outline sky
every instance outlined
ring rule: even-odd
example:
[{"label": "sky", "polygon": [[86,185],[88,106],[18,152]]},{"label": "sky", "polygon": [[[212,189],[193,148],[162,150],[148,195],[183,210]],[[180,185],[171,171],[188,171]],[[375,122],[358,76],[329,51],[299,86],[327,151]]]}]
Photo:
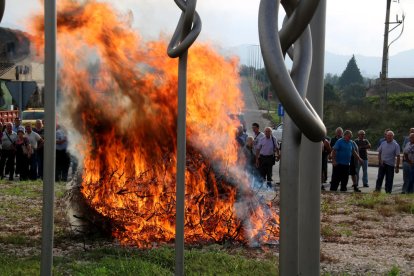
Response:
[{"label": "sky", "polygon": [[[386,0],[327,0],[326,41],[326,50],[336,54],[349,55],[382,56],[384,28],[386,5]],[[258,44],[258,11],[260,0],[198,0],[196,10],[200,14],[203,26],[199,41],[208,41],[223,48],[236,46],[244,44]],[[172,35],[179,18],[181,11],[175,4],[173,0],[109,0],[105,2],[113,3],[124,17],[132,14],[134,21],[133,26],[138,28],[143,35],[148,38],[157,38],[161,33],[168,36]],[[414,11],[414,0],[392,0],[390,20],[395,22],[397,13],[400,20],[405,13],[404,31],[401,37],[390,46],[390,56],[407,50],[414,49]],[[16,27],[24,29],[26,18],[35,11],[43,9],[39,0],[6,0],[6,8],[1,27]],[[390,33],[390,42],[400,34],[401,26]]]}]

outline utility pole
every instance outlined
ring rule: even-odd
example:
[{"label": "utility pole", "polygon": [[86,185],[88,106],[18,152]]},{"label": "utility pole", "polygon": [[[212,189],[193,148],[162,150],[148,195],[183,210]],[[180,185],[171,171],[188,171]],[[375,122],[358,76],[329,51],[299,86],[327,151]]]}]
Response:
[{"label": "utility pole", "polygon": [[[401,35],[404,28],[404,24],[399,36],[390,43],[388,42],[389,34],[392,31],[400,25],[404,23],[405,14],[402,15],[402,20],[398,20],[398,14],[395,22],[390,22],[390,18],[391,0],[386,0],[386,13],[384,33],[383,53],[382,64],[382,69],[380,74],[380,78],[381,92],[383,92],[382,104],[385,106],[387,102],[388,86],[387,87],[388,72],[389,50],[390,45],[398,39]],[[390,24],[398,24],[390,30]]]},{"label": "utility pole", "polygon": [[386,0],[387,2],[386,10],[385,27],[384,34],[383,51],[382,66],[382,70],[380,76],[381,81],[385,81],[387,79],[388,71],[388,41],[389,29],[390,21],[389,23],[390,15],[391,0]]}]

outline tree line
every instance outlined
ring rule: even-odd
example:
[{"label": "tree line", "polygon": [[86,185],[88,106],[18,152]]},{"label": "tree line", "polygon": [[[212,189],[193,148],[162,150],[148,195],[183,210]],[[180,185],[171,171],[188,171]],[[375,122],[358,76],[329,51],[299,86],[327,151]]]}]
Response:
[{"label": "tree line", "polygon": [[[414,91],[410,92],[399,93],[395,91],[388,96],[385,105],[381,95],[367,96],[367,91],[371,83],[375,82],[375,79],[364,78],[360,72],[354,55],[352,56],[343,72],[340,76],[329,73],[325,75],[324,82],[324,97],[323,120],[327,128],[329,137],[334,135],[334,131],[339,125],[345,129],[350,129],[354,134],[361,129],[365,129],[367,138],[375,148],[378,140],[383,137],[384,130],[388,128],[394,131],[396,140],[401,144],[404,136],[408,134],[409,128],[414,126],[412,113],[414,109]],[[261,83],[262,91],[258,91],[263,100],[267,100],[267,94],[275,90],[271,85],[265,69],[263,68],[258,69],[253,67],[241,66],[240,75]]]}]

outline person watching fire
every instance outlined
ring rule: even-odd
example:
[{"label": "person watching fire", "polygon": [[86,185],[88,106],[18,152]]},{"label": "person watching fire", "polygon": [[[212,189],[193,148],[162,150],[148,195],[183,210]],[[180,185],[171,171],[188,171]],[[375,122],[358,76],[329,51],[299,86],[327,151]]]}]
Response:
[{"label": "person watching fire", "polygon": [[280,157],[280,151],[279,151],[277,138],[272,135],[272,131],[270,127],[266,127],[264,132],[265,136],[259,140],[256,150],[256,167],[258,168],[263,181],[266,181],[268,187],[271,188],[272,186],[272,169],[275,162],[279,161]]}]

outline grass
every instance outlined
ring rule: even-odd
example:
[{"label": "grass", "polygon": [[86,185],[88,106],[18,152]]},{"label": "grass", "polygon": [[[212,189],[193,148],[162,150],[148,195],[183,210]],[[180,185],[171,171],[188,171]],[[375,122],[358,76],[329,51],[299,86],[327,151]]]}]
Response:
[{"label": "grass", "polygon": [[[55,237],[54,243],[59,253],[54,255],[53,275],[173,275],[175,267],[174,249],[170,247],[142,250],[142,249],[122,247],[111,241],[94,239],[88,240],[75,236],[69,232],[64,218],[65,214],[65,208],[63,202],[65,187],[65,183],[58,183],[55,187],[56,198]],[[0,218],[3,222],[0,226],[0,275],[40,275],[40,235],[42,183],[37,181],[32,183],[4,182],[0,183]],[[200,248],[187,249],[185,253],[185,271],[187,275],[278,275],[278,258],[271,248],[272,254],[256,251],[241,247],[233,249],[220,245],[211,245]],[[325,197],[322,201],[321,208],[323,216],[327,217],[326,222],[321,223],[321,235],[329,242],[335,242],[339,239],[350,238],[357,233],[349,220],[339,222],[333,218],[339,215],[349,219],[350,207],[365,208],[392,215],[400,213],[412,213],[414,196],[391,196],[383,194],[353,194],[348,197],[349,206],[345,206],[333,197]],[[340,261],[326,254],[321,254],[321,262],[335,263]],[[389,269],[389,275],[398,275],[400,270],[397,266]],[[370,216],[362,214],[356,217],[365,220],[373,220]],[[17,225],[20,219],[24,223]],[[33,225],[38,225],[36,229],[32,229]]]},{"label": "grass", "polygon": [[400,274],[400,270],[397,266],[393,266],[393,268],[389,271],[388,276],[399,276]]},{"label": "grass", "polygon": [[[173,248],[161,248],[150,250],[144,250],[116,247],[118,248],[103,248],[86,251],[79,251],[63,257],[54,257],[54,263],[53,274],[56,275],[174,275],[175,259]],[[185,274],[190,275],[278,275],[277,262],[276,256],[267,260],[260,260],[250,259],[240,255],[233,255],[217,250],[190,249],[185,251]],[[38,275],[40,270],[40,260],[39,256],[26,258],[16,258],[16,256],[1,254],[0,261],[0,275]]]},{"label": "grass", "polygon": [[383,193],[361,194],[357,194],[355,193],[350,197],[349,202],[354,205],[370,209],[374,209],[381,215],[386,217],[391,216],[395,213],[403,213],[414,214],[414,195],[388,195]]},{"label": "grass", "polygon": [[[55,216],[54,245],[57,250],[54,254],[53,275],[173,275],[175,268],[175,257],[173,248],[161,248],[149,250],[122,247],[110,241],[97,238],[85,239],[74,235],[69,231],[63,201],[65,194],[65,183],[55,183]],[[20,182],[2,181],[0,185],[0,243],[0,275],[40,275],[40,260],[42,193],[43,183],[39,181],[29,182]],[[253,273],[261,275],[277,275],[278,268],[277,259],[273,254],[259,258],[255,256],[247,256],[237,253],[226,252],[223,246],[212,246],[201,249],[188,249],[185,253],[185,270],[187,275],[249,275]]]}]

